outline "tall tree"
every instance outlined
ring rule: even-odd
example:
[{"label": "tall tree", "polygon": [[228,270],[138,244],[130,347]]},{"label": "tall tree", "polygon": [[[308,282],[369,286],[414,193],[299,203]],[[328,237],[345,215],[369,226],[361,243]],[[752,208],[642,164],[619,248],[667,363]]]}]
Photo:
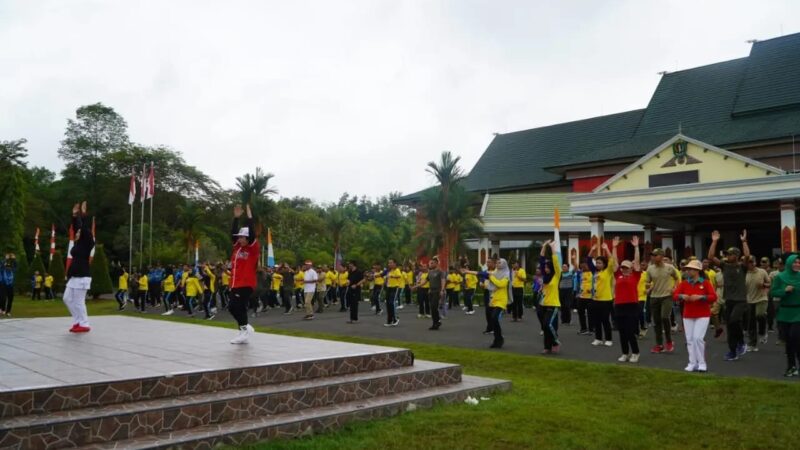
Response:
[{"label": "tall tree", "polygon": [[19,254],[23,254],[22,241],[24,233],[25,205],[27,190],[27,185],[25,177],[27,150],[24,145],[27,141],[23,139],[12,141],[0,141],[0,193],[0,211],[3,211],[3,218],[0,222],[0,251],[10,251]]},{"label": "tall tree", "polygon": [[264,222],[269,215],[274,210],[274,206],[269,197],[278,193],[274,186],[270,186],[270,180],[274,178],[274,174],[265,172],[257,166],[253,174],[248,173],[241,177],[237,177],[236,180],[240,195],[241,203],[250,205],[253,213],[257,232],[259,234],[263,233]]},{"label": "tall tree", "polygon": [[90,204],[96,204],[98,175],[106,170],[106,157],[112,152],[126,148],[129,144],[126,121],[112,108],[100,103],[82,106],[76,110],[76,120],[68,119],[65,137],[58,151],[59,156],[65,161],[68,169],[72,169],[82,176],[88,182],[89,200]]}]

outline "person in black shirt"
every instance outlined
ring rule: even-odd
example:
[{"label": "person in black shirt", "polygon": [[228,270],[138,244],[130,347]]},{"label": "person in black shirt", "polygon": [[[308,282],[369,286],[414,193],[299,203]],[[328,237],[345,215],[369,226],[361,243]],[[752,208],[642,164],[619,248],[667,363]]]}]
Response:
[{"label": "person in black shirt", "polygon": [[350,320],[346,323],[353,324],[358,322],[358,307],[361,300],[361,287],[365,281],[364,274],[357,266],[356,261],[349,261],[349,272],[348,281],[349,285],[347,291],[347,300],[349,304]]},{"label": "person in black shirt", "polygon": [[85,201],[81,204],[75,204],[72,209],[72,226],[75,231],[75,241],[70,253],[72,260],[67,275],[67,282],[63,300],[73,318],[73,326],[69,331],[75,333],[84,333],[90,331],[87,309],[85,303],[86,295],[91,285],[90,264],[89,260],[94,244],[94,239],[90,225],[86,219],[87,211],[87,202]]}]

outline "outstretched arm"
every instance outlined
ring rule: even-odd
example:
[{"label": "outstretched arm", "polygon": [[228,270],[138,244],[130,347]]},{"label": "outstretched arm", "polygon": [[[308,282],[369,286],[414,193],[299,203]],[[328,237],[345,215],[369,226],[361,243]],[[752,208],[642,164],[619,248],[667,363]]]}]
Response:
[{"label": "outstretched arm", "polygon": [[633,267],[634,271],[639,272],[641,271],[640,256],[639,244],[639,240],[638,236],[632,236],[631,243],[634,247],[634,254]]},{"label": "outstretched arm", "polygon": [[750,256],[750,251],[749,246],[747,242],[747,230],[745,229],[740,236],[740,238],[742,245],[743,256],[745,261],[748,261]]},{"label": "outstretched arm", "polygon": [[243,211],[242,206],[238,204],[234,206],[233,217],[231,232],[231,238],[233,243],[235,244],[237,240],[236,234],[238,233],[240,229],[239,224],[239,220]]},{"label": "outstretched arm", "polygon": [[720,237],[720,233],[716,230],[711,233],[712,242],[709,248],[708,255],[708,259],[715,265],[720,265],[720,260],[716,257],[717,245]]}]

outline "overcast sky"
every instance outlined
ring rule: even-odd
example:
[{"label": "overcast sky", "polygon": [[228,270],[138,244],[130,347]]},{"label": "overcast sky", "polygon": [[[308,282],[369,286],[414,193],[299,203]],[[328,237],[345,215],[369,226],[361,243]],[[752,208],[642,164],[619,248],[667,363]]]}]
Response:
[{"label": "overcast sky", "polygon": [[373,1],[69,1],[0,0],[0,139],[28,138],[31,164],[61,170],[57,151],[67,120],[80,105],[100,102],[112,107],[128,121],[131,141],[149,145],[166,145],[183,153],[188,163],[211,175],[225,187],[234,187],[235,178],[259,165],[275,175],[274,182],[283,197],[307,196],[319,201],[335,201],[343,191],[377,197],[395,191],[410,193],[433,183],[424,166],[446,149],[462,157],[464,169],[470,170],[491,140],[493,132],[507,132],[645,107],[659,80],[658,71],[684,69],[748,55],[748,39],[764,39],[800,31],[800,2],[793,0],[765,1]]}]

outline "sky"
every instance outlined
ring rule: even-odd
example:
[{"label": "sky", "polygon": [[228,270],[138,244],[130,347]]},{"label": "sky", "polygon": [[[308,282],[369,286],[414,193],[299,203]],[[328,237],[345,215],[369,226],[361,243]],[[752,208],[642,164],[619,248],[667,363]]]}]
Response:
[{"label": "sky", "polygon": [[462,168],[470,170],[496,134],[646,107],[659,79],[658,72],[685,69],[749,55],[749,39],[766,39],[800,31],[800,2],[795,0],[757,1],[448,1],[199,1],[164,1],[0,0],[0,140],[28,138],[29,163],[58,171],[64,166],[56,154],[67,123],[79,106],[99,102],[112,107],[127,120],[131,141],[146,145],[164,145],[181,152],[187,162],[213,177],[225,188],[234,188],[236,177],[260,167],[270,173],[281,197],[305,196],[321,202],[336,201],[343,192],[375,198],[394,192],[411,193],[434,183],[424,167],[447,149],[462,158]]}]

